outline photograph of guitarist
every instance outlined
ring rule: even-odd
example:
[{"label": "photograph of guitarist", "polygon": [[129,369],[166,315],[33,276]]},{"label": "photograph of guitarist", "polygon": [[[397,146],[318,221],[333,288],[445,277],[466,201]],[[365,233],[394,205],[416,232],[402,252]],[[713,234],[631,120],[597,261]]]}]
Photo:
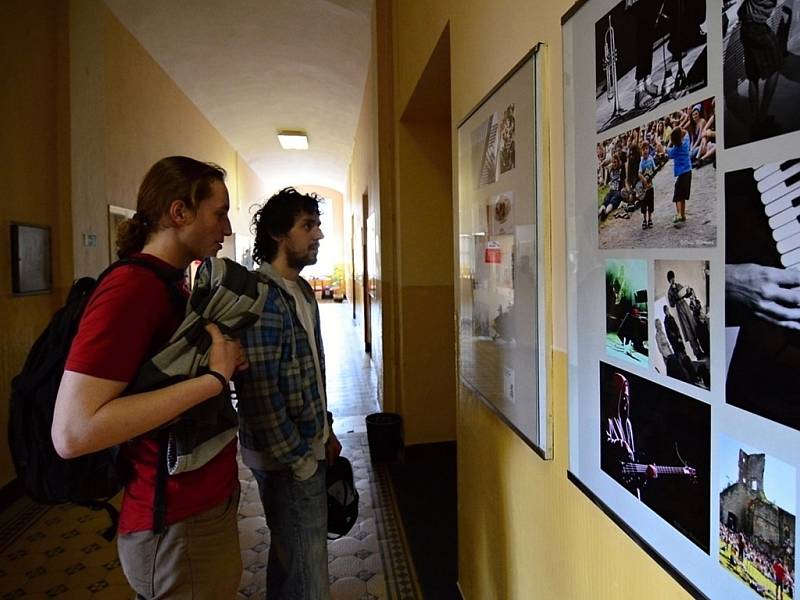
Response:
[{"label": "photograph of guitarist", "polygon": [[633,425],[630,418],[630,388],[627,378],[619,372],[615,372],[612,377],[611,386],[611,394],[607,396],[609,402],[616,402],[616,409],[609,411],[605,426],[605,442],[607,446],[603,454],[608,458],[603,461],[607,472],[616,468],[617,476],[611,474],[640,500],[642,500],[642,491],[649,481],[656,479],[660,476],[676,476],[696,477],[696,470],[688,466],[667,466],[641,462],[636,449]]},{"label": "photograph of guitarist", "polygon": [[[638,510],[637,504],[646,507],[705,552],[710,551],[711,507],[708,498],[710,493],[711,435],[710,405],[609,363],[599,361],[599,419],[597,423],[599,465],[604,474],[611,478],[606,498],[613,510]],[[640,502],[632,501],[628,493],[632,494]]]}]

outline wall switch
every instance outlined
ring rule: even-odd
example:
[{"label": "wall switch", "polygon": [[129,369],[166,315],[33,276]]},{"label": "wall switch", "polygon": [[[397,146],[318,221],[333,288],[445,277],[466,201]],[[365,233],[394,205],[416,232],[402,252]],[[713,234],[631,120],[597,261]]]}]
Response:
[{"label": "wall switch", "polygon": [[97,234],[87,233],[89,234],[83,234],[83,247],[97,247]]}]

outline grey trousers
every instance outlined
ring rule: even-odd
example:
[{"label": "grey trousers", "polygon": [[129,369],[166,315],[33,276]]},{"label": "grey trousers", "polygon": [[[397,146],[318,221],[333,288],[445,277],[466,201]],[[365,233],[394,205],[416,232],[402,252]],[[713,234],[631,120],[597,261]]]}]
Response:
[{"label": "grey trousers", "polygon": [[118,551],[121,564],[127,580],[139,598],[150,600],[170,599],[203,600],[222,600],[235,598],[241,577],[242,569],[237,523],[239,492],[238,488],[231,497],[217,506],[203,513],[171,525],[162,534],[155,534],[151,531],[142,531],[118,536]]}]

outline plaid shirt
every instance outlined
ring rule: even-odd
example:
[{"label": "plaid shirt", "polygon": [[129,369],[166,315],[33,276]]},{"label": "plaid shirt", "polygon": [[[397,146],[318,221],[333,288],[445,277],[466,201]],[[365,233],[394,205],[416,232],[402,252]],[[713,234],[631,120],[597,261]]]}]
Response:
[{"label": "plaid shirt", "polygon": [[[237,379],[238,407],[240,419],[240,440],[243,460],[247,466],[263,470],[290,469],[295,473],[308,469],[311,463],[316,464],[312,443],[323,436],[326,415],[323,398],[319,388],[314,360],[308,336],[297,317],[294,299],[285,287],[281,277],[267,262],[258,269],[259,276],[270,285],[261,317],[256,325],[247,330],[244,341],[251,367]],[[319,322],[319,313],[313,291],[305,280],[298,278],[298,282],[308,301],[314,304],[315,314],[314,332],[323,382],[325,377],[324,355]]]}]

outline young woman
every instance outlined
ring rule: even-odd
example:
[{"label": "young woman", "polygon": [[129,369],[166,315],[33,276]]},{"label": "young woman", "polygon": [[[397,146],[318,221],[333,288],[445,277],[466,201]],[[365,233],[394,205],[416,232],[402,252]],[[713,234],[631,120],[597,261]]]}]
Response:
[{"label": "young woman", "polygon": [[225,238],[232,233],[228,217],[229,201],[222,168],[179,155],[160,160],[148,171],[139,190],[136,215],[119,226],[117,246],[119,256],[149,262],[161,275],[142,265],[130,264],[118,267],[102,280],[90,298],[69,354],[56,402],[52,432],[55,448],[65,459],[122,444],[121,459],[130,471],[122,503],[118,544],[120,560],[127,579],[139,598],[235,598],[241,571],[236,516],[239,497],[235,439],[203,467],[167,478],[165,531],[153,532],[159,442],[149,433],[194,406],[219,394],[235,371],[247,365],[240,343],[227,340],[213,323],[206,326],[211,342],[208,373],[158,390],[128,395],[126,391],[141,365],[161,349],[185,317],[164,280],[171,279],[184,297],[188,297],[182,273],[193,260],[217,254]]}]

